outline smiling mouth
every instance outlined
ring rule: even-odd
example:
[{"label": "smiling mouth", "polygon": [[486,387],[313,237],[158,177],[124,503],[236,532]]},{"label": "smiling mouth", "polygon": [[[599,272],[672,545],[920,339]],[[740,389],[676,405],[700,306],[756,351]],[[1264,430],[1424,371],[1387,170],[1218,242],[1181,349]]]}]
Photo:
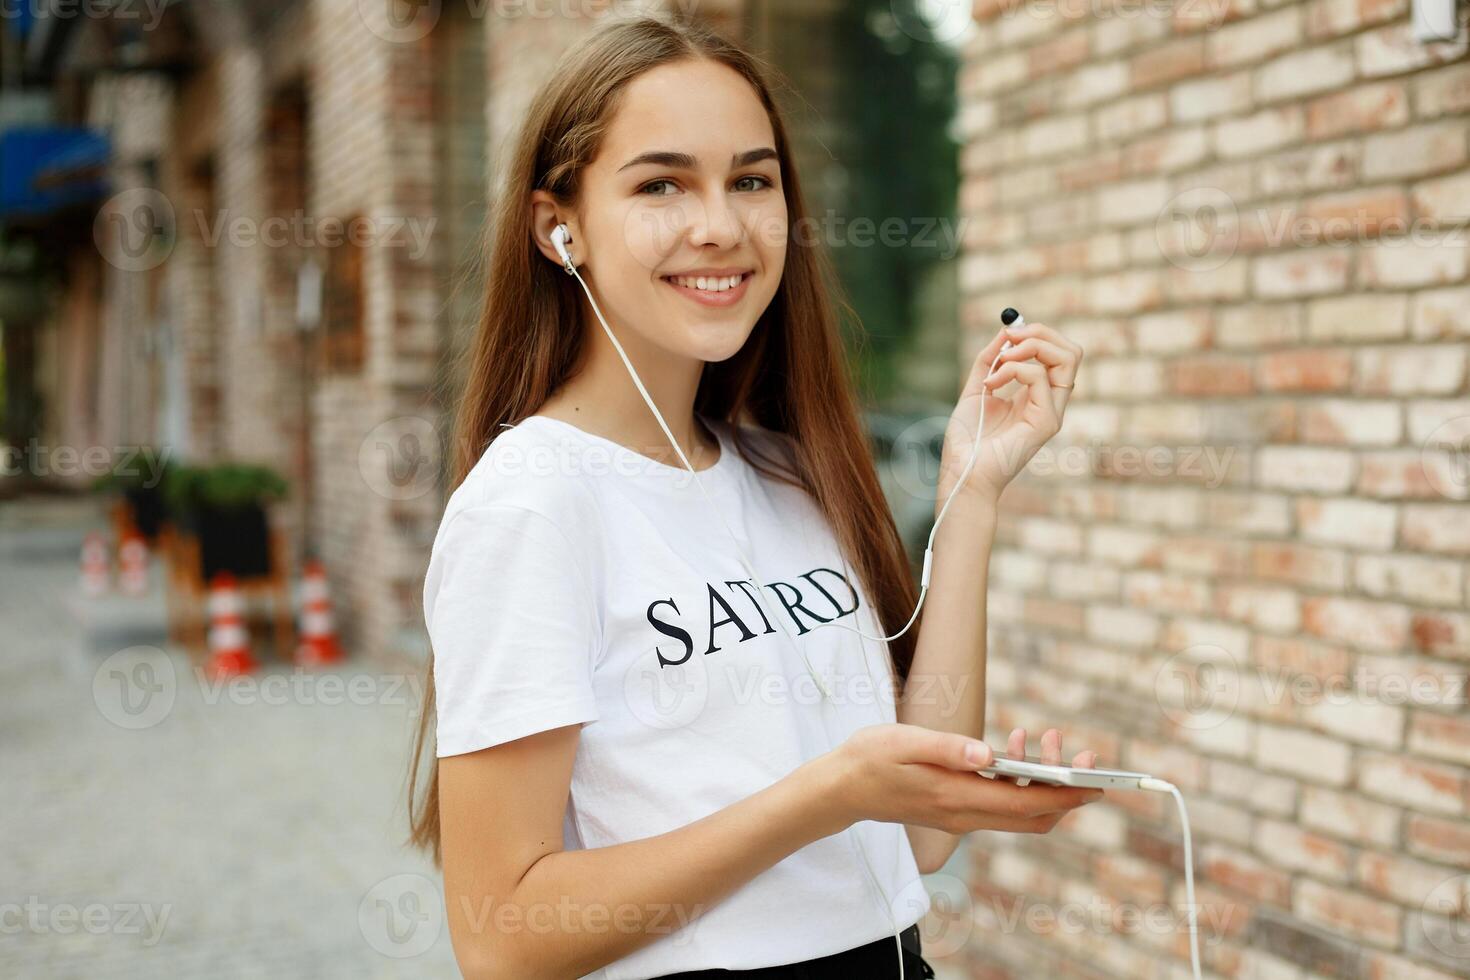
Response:
[{"label": "smiling mouth", "polygon": [[661,277],[667,282],[679,287],[713,295],[717,295],[736,289],[752,276],[754,272],[747,272],[736,276],[709,277],[705,276],[688,276],[678,275]]}]

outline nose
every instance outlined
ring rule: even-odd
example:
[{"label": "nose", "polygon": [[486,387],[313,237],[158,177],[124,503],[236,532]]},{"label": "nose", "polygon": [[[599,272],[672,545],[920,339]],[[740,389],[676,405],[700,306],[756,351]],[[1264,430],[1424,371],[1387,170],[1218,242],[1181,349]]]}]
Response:
[{"label": "nose", "polygon": [[730,249],[739,244],[744,236],[744,228],[726,193],[722,190],[716,190],[699,198],[693,206],[688,222],[687,233],[691,245],[697,248],[709,245],[722,249]]}]

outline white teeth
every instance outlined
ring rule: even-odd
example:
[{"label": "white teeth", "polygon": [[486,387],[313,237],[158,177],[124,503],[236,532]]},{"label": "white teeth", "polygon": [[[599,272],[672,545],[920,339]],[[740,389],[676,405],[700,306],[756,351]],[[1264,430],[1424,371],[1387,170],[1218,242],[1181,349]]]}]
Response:
[{"label": "white teeth", "polygon": [[685,277],[679,276],[669,277],[670,281],[682,286],[713,292],[723,292],[735,287],[742,281],[743,276],[738,275],[727,277]]}]

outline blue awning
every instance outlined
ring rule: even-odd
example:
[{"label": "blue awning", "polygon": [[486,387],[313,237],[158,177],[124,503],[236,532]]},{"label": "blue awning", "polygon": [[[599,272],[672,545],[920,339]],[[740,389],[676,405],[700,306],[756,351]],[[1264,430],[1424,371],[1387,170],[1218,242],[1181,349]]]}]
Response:
[{"label": "blue awning", "polygon": [[0,217],[44,215],[66,205],[94,200],[108,193],[105,172],[110,150],[107,135],[98,130],[72,126],[14,127],[0,134]]}]

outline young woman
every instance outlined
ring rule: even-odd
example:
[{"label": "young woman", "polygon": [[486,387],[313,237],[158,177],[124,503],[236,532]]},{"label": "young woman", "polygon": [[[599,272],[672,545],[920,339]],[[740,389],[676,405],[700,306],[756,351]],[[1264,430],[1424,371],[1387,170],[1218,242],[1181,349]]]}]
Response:
[{"label": "young woman", "polygon": [[[605,26],[568,53],[535,97],[506,169],[487,248],[488,287],[458,418],[455,487],[435,539],[423,595],[434,660],[416,760],[435,726],[434,769],[412,811],[414,838],[442,864],[451,941],[467,977],[636,979],[702,976],[928,976],[914,925],[930,906],[923,884],[971,830],[1041,833],[1101,793],[977,778],[993,756],[984,742],[986,577],[1000,490],[1058,428],[1082,354],[1076,344],[1040,323],[1022,329],[990,378],[1004,333],[979,352],[946,434],[935,510],[957,487],[986,398],[985,449],[958,490],[935,543],[933,580],[922,618],[890,640],[912,616],[918,595],[859,424],[829,297],[830,272],[808,224],[785,129],[760,66],[739,47],[701,30],[643,18]],[[600,310],[698,476],[685,468],[594,313]],[[568,274],[551,235],[562,224],[578,279]],[[1060,732],[1042,735],[1041,756],[1061,761]],[[1024,756],[1025,731],[1015,730],[1006,750]],[[1019,381],[1011,400],[988,393]]]}]

